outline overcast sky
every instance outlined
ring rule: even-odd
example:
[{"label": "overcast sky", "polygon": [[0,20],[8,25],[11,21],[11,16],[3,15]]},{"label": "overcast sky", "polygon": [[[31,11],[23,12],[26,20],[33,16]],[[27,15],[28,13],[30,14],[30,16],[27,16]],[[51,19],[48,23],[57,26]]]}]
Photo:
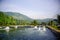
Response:
[{"label": "overcast sky", "polygon": [[56,14],[60,13],[59,12],[59,3],[60,1],[58,0],[0,0],[0,11],[13,12],[17,12],[25,15],[31,18],[36,19],[41,19],[50,18],[54,18]]}]

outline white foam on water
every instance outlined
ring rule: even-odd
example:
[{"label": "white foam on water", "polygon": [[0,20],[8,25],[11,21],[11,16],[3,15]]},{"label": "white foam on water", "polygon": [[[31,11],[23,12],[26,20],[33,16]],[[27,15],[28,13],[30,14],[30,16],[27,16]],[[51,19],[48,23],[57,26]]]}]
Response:
[{"label": "white foam on water", "polygon": [[9,30],[10,28],[8,26],[4,29],[6,30]]},{"label": "white foam on water", "polygon": [[40,26],[39,29],[40,30],[41,30]]},{"label": "white foam on water", "polygon": [[33,27],[37,29],[37,26]]},{"label": "white foam on water", "polygon": [[43,31],[46,31],[46,29],[44,25],[43,27]]},{"label": "white foam on water", "polygon": [[19,26],[15,26],[16,30],[18,27]]},{"label": "white foam on water", "polygon": [[8,33],[10,28],[9,29],[8,25],[5,29]]}]

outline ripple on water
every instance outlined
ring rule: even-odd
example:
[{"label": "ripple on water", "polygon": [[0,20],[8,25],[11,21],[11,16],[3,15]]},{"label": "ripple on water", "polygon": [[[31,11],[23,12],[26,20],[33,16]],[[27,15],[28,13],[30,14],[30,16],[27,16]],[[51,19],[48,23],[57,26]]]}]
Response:
[{"label": "ripple on water", "polygon": [[[7,39],[12,40],[55,40],[56,39],[52,32],[48,29],[45,30],[47,31],[44,31],[36,29],[36,30],[33,28],[24,28],[26,29],[14,30],[12,33],[10,30],[8,35],[4,35],[8,37],[5,38],[10,37]],[[4,34],[3,32],[2,36]],[[1,39],[1,34],[0,37]],[[3,39],[4,39],[4,38],[3,37]]]}]

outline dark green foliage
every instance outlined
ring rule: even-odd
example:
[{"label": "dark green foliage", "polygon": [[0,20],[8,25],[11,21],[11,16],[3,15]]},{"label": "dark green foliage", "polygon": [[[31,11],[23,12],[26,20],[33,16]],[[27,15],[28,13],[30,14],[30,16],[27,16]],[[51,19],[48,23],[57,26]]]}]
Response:
[{"label": "dark green foliage", "polygon": [[5,15],[4,12],[0,12],[0,24],[1,26],[5,26],[15,24],[16,20],[15,22],[15,18],[14,20],[13,17]]},{"label": "dark green foliage", "polygon": [[34,19],[31,23],[31,25],[35,25],[34,26],[38,25],[37,21],[35,20]]},{"label": "dark green foliage", "polygon": [[58,22],[60,25],[60,15],[57,15]]},{"label": "dark green foliage", "polygon": [[42,22],[41,25],[46,25],[46,23],[44,22]]},{"label": "dark green foliage", "polygon": [[[8,26],[8,25],[29,25],[31,21],[28,20],[23,20],[21,19],[21,20],[16,19],[12,16],[7,15],[5,12],[0,12],[0,26]],[[11,14],[12,15],[13,13]],[[10,13],[9,14],[10,14]]]},{"label": "dark green foliage", "polygon": [[58,23],[58,28],[60,31],[60,25],[59,27],[60,23],[60,15],[57,15]]},{"label": "dark green foliage", "polygon": [[56,22],[52,20],[50,21],[49,21],[48,25],[52,26],[56,26]]}]

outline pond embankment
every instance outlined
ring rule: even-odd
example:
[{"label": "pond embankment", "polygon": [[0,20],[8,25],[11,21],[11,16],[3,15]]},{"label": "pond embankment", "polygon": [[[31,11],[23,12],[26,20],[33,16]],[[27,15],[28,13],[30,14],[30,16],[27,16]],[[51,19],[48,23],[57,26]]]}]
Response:
[{"label": "pond embankment", "polygon": [[52,27],[48,26],[47,28],[51,30],[51,32],[53,32],[57,39],[58,40],[60,40],[60,30],[58,30]]}]

